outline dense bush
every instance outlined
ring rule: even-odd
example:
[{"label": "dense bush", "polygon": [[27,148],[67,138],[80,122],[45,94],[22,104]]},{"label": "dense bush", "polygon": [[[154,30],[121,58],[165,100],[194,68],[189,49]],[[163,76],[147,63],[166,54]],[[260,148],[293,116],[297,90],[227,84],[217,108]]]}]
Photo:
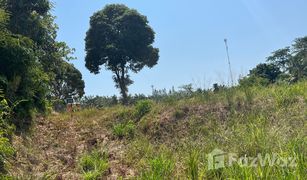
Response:
[{"label": "dense bush", "polygon": [[30,124],[31,114],[35,109],[41,112],[45,111],[46,105],[46,98],[47,88],[46,83],[48,79],[46,75],[42,70],[41,66],[37,62],[35,53],[33,49],[34,45],[32,41],[26,37],[18,36],[16,38],[9,34],[3,34],[0,37],[0,75],[2,80],[0,88],[3,89],[5,96],[8,100],[10,105],[11,102],[15,102],[23,100],[22,106],[18,106],[18,107],[14,109],[15,115],[13,118],[13,122],[17,127],[22,129]]}]

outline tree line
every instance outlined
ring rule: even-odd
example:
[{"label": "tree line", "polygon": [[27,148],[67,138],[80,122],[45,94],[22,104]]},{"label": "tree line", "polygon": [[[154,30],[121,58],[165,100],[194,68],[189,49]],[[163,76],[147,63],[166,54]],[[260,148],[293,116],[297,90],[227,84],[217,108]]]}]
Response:
[{"label": "tree line", "polygon": [[256,85],[267,85],[281,82],[294,83],[303,79],[306,79],[307,75],[307,36],[299,38],[295,39],[292,45],[275,51],[266,59],[266,63],[261,63],[251,70],[250,69],[250,73],[239,81],[241,85],[249,85],[247,86]]}]

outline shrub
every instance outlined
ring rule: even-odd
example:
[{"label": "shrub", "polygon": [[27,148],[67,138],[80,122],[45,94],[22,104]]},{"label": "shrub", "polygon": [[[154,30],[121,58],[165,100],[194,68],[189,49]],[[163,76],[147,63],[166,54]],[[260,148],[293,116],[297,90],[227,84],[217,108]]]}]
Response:
[{"label": "shrub", "polygon": [[126,122],[128,123],[120,123],[114,126],[113,129],[113,134],[119,138],[127,137],[132,138],[133,138],[136,130],[136,128],[133,122],[131,121]]},{"label": "shrub", "polygon": [[135,115],[137,119],[140,119],[145,115],[151,111],[153,104],[153,102],[149,100],[140,100],[142,101],[138,101],[135,107]]},{"label": "shrub", "polygon": [[4,99],[3,95],[0,94],[0,175],[4,175],[6,172],[6,165],[5,163],[8,158],[14,155],[15,152],[9,140],[13,132],[13,128],[7,123],[8,119],[10,116],[11,109],[8,105],[7,101]]},{"label": "shrub", "polygon": [[123,124],[116,124],[118,125],[114,125],[113,130],[113,134],[118,137],[121,138],[123,138],[125,135],[125,125]]},{"label": "shrub", "polygon": [[95,150],[95,151],[92,152],[88,154],[83,155],[80,159],[79,164],[81,171],[85,180],[94,180],[102,177],[106,172],[109,166],[108,167],[108,163],[106,153],[101,153]]}]

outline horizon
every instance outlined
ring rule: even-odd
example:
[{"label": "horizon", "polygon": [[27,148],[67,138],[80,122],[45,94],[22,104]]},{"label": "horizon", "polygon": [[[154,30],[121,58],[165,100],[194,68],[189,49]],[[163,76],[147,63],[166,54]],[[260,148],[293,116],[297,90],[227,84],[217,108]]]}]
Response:
[{"label": "horizon", "polygon": [[196,0],[192,3],[172,0],[167,2],[159,1],[150,2],[120,1],[96,1],[88,3],[78,0],[72,2],[55,0],[53,15],[57,16],[56,21],[59,27],[57,39],[65,42],[72,48],[76,49],[75,55],[77,60],[70,61],[82,72],[86,85],[86,95],[97,95],[104,96],[119,95],[112,79],[112,73],[103,69],[99,75],[91,74],[85,67],[85,58],[84,43],[85,33],[89,27],[89,18],[97,11],[101,9],[107,4],[115,3],[124,4],[131,8],[135,9],[148,18],[149,22],[156,34],[154,46],[160,49],[160,58],[158,64],[151,69],[146,68],[137,74],[130,73],[134,83],[129,88],[129,94],[151,94],[153,85],[156,89],[169,89],[191,83],[197,88],[210,88],[213,83],[229,84],[230,80],[224,39],[228,39],[229,50],[233,74],[236,81],[240,75],[245,75],[258,64],[264,62],[272,51],[291,45],[294,39],[307,35],[306,31],[307,27],[303,22],[307,14],[304,8],[307,4],[302,0],[287,2],[280,2],[276,0],[268,2],[263,0],[257,1],[240,0],[231,2],[223,1],[205,2]]}]

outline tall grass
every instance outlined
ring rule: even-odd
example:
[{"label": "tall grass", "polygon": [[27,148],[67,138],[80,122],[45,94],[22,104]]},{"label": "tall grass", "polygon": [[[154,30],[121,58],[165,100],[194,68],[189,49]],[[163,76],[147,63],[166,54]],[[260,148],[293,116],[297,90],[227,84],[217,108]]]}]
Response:
[{"label": "tall grass", "polygon": [[[170,110],[169,119],[175,118],[179,122],[170,121],[167,123],[172,123],[172,129],[166,129],[169,127],[163,119],[155,119],[155,116],[151,116],[155,122],[146,128],[151,129],[156,129],[168,131],[169,136],[165,136],[158,140],[155,140],[156,134],[151,134],[151,130],[143,131],[139,136],[150,139],[154,149],[162,144],[166,146],[172,152],[174,157],[178,162],[174,163],[175,169],[183,169],[181,170],[172,171],[174,178],[203,179],[305,179],[307,176],[307,168],[306,123],[307,82],[302,82],[288,86],[284,85],[268,87],[242,87],[223,90],[211,94],[211,98],[204,98],[199,92],[197,95],[184,99],[184,98],[170,106],[174,109],[167,108],[171,105],[163,106],[163,102],[155,105],[164,107],[158,113],[163,114],[163,112]],[[257,157],[260,154],[264,155],[269,154],[276,154],[280,157],[295,157],[298,165],[294,167],[284,167],[278,164],[272,166],[259,164],[255,167],[243,167],[239,164],[215,170],[209,170],[207,166],[208,160],[205,155],[211,152],[215,148],[219,148],[229,153],[235,153],[239,156]],[[159,168],[153,167],[164,167],[161,159],[155,163],[150,163],[149,170],[142,177],[152,178],[156,175],[158,179],[168,179],[169,175],[162,177],[157,175]],[[152,160],[152,156],[139,158],[137,157],[132,158],[134,162],[139,160],[144,161],[144,159]],[[180,107],[187,107],[190,113],[184,113]],[[184,144],[190,141],[193,141],[194,146],[185,146]],[[224,107],[228,107],[225,115],[221,116]],[[147,124],[150,124],[150,119],[147,119]],[[183,119],[181,118],[188,115],[190,116]],[[218,110],[213,109],[217,106]]]},{"label": "tall grass", "polygon": [[[306,121],[307,113],[307,81],[291,85],[275,85],[268,87],[261,86],[224,88],[217,91],[200,91],[196,93],[191,92],[185,97],[184,93],[159,96],[159,100],[141,100],[137,105],[128,107],[120,106],[98,110],[93,109],[76,112],[73,120],[77,119],[80,128],[91,128],[91,126],[102,126],[115,136],[114,141],[124,146],[122,163],[134,170],[136,179],[255,179],[307,179],[307,125]],[[266,165],[258,164],[254,167],[245,167],[238,163],[218,169],[208,169],[208,154],[217,148],[223,150],[226,154],[234,153],[239,157],[256,157],[260,154],[262,156],[275,154],[279,157],[293,157],[296,161],[296,166]],[[85,178],[100,177],[106,172],[108,161],[104,156],[94,153],[85,154],[79,163]],[[70,121],[70,115],[60,115],[61,121]]]},{"label": "tall grass", "polygon": [[186,159],[187,173],[188,176],[187,177],[192,180],[198,180],[199,178],[199,165],[200,155],[200,151],[197,149],[191,149],[190,153],[189,154],[187,161]]},{"label": "tall grass", "polygon": [[146,170],[141,173],[141,175],[140,179],[149,180],[157,180],[172,179],[172,174],[174,167],[174,163],[170,157],[168,157],[164,154],[163,154],[158,155],[158,156],[148,160],[148,164],[149,166]]}]

